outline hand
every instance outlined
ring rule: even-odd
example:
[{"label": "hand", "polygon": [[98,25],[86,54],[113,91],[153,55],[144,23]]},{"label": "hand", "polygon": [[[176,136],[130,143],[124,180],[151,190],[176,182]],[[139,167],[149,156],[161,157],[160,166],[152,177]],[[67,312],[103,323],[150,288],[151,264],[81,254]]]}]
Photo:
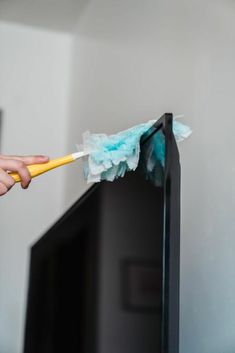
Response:
[{"label": "hand", "polygon": [[12,156],[0,155],[0,196],[6,194],[12,187],[15,183],[14,179],[7,172],[16,172],[20,175],[21,179],[21,187],[24,189],[28,188],[31,181],[31,177],[28,170],[26,166],[33,164],[39,164],[48,162],[49,158],[45,156]]}]

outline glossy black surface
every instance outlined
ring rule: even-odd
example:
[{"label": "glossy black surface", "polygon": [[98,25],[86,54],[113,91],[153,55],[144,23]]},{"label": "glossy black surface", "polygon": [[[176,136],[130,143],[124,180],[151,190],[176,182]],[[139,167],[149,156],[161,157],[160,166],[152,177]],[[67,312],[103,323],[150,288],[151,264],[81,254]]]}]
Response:
[{"label": "glossy black surface", "polygon": [[165,114],[142,140],[142,147],[151,134],[162,128],[166,138],[166,155],[163,187],[156,187],[144,179],[138,171],[131,173],[113,183],[103,182],[94,186],[32,247],[26,323],[24,353],[58,353],[62,352],[101,353],[179,353],[179,279],[180,219],[180,169],[178,152],[172,132],[172,114]]}]

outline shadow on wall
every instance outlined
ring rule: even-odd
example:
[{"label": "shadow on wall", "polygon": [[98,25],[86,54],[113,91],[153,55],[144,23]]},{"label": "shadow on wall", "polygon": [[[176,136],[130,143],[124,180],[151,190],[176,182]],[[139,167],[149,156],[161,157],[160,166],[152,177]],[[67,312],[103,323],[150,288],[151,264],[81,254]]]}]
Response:
[{"label": "shadow on wall", "polygon": [[0,20],[46,29],[64,32],[72,32],[76,23],[78,22],[85,9],[88,5],[90,1],[88,0],[44,0],[38,1],[22,0],[20,1],[6,1],[0,2]]}]

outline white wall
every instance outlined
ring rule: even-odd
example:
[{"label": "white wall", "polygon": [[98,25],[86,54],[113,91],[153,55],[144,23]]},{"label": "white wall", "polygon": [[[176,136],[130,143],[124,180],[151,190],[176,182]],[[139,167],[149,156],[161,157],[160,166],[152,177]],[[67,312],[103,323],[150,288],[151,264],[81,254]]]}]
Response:
[{"label": "white wall", "polygon": [[[125,2],[106,1],[106,0],[90,2],[79,21],[77,28],[77,39],[73,56],[73,75],[72,98],[70,132],[70,150],[84,130],[88,129],[94,132],[102,132],[113,133],[137,123],[160,117],[166,111],[182,112],[191,117],[192,84],[194,77],[194,73],[192,69],[194,64],[195,43],[190,40],[195,35],[196,28],[190,29],[193,18],[186,18],[178,6],[165,1],[155,1],[149,0],[145,2],[129,0]],[[76,187],[78,195],[82,184],[78,184],[76,174],[71,170],[70,178],[74,178],[74,188],[70,188],[69,199],[74,195]],[[189,5],[188,11],[192,17],[193,12]]]},{"label": "white wall", "polygon": [[[181,353],[233,353],[235,348],[235,271],[234,208],[235,198],[234,179],[234,112],[235,108],[234,91],[235,68],[234,64],[235,54],[234,44],[235,34],[235,26],[234,22],[235,6],[231,0],[178,1],[162,0],[130,0],[119,2],[112,0],[92,0],[85,10],[77,26],[76,45],[73,57],[73,93],[70,129],[70,149],[74,145],[83,131],[88,128],[94,132],[114,132],[140,122],[159,116],[166,111],[185,114],[185,120],[194,130],[194,135],[180,146],[182,169],[182,244],[181,269]],[[73,182],[68,187],[67,202],[76,197],[86,187],[80,176],[70,169],[69,176]]]},{"label": "white wall", "polygon": [[[70,36],[0,22],[0,106],[3,110],[2,153],[11,154],[44,154],[54,157],[61,155],[65,152],[66,146],[71,49],[72,41]],[[22,191],[18,185],[7,196],[0,198],[0,333],[0,353],[21,353],[24,325],[25,306],[27,285],[29,247],[59,216],[63,211],[64,169],[59,169],[33,180],[28,191]]]}]

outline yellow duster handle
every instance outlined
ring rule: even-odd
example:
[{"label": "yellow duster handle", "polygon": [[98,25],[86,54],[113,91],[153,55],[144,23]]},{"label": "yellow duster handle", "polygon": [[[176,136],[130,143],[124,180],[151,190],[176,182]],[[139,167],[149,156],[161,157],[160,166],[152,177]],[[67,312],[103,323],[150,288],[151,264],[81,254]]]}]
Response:
[{"label": "yellow duster handle", "polygon": [[[43,164],[36,164],[27,166],[27,167],[32,178],[51,170],[58,167],[72,162],[76,159],[73,154],[69,154],[71,155],[66,155],[66,156],[55,159]],[[14,172],[8,174],[12,176],[11,177],[16,181],[14,182],[19,182],[22,180],[21,179],[18,173],[12,173]]]}]

